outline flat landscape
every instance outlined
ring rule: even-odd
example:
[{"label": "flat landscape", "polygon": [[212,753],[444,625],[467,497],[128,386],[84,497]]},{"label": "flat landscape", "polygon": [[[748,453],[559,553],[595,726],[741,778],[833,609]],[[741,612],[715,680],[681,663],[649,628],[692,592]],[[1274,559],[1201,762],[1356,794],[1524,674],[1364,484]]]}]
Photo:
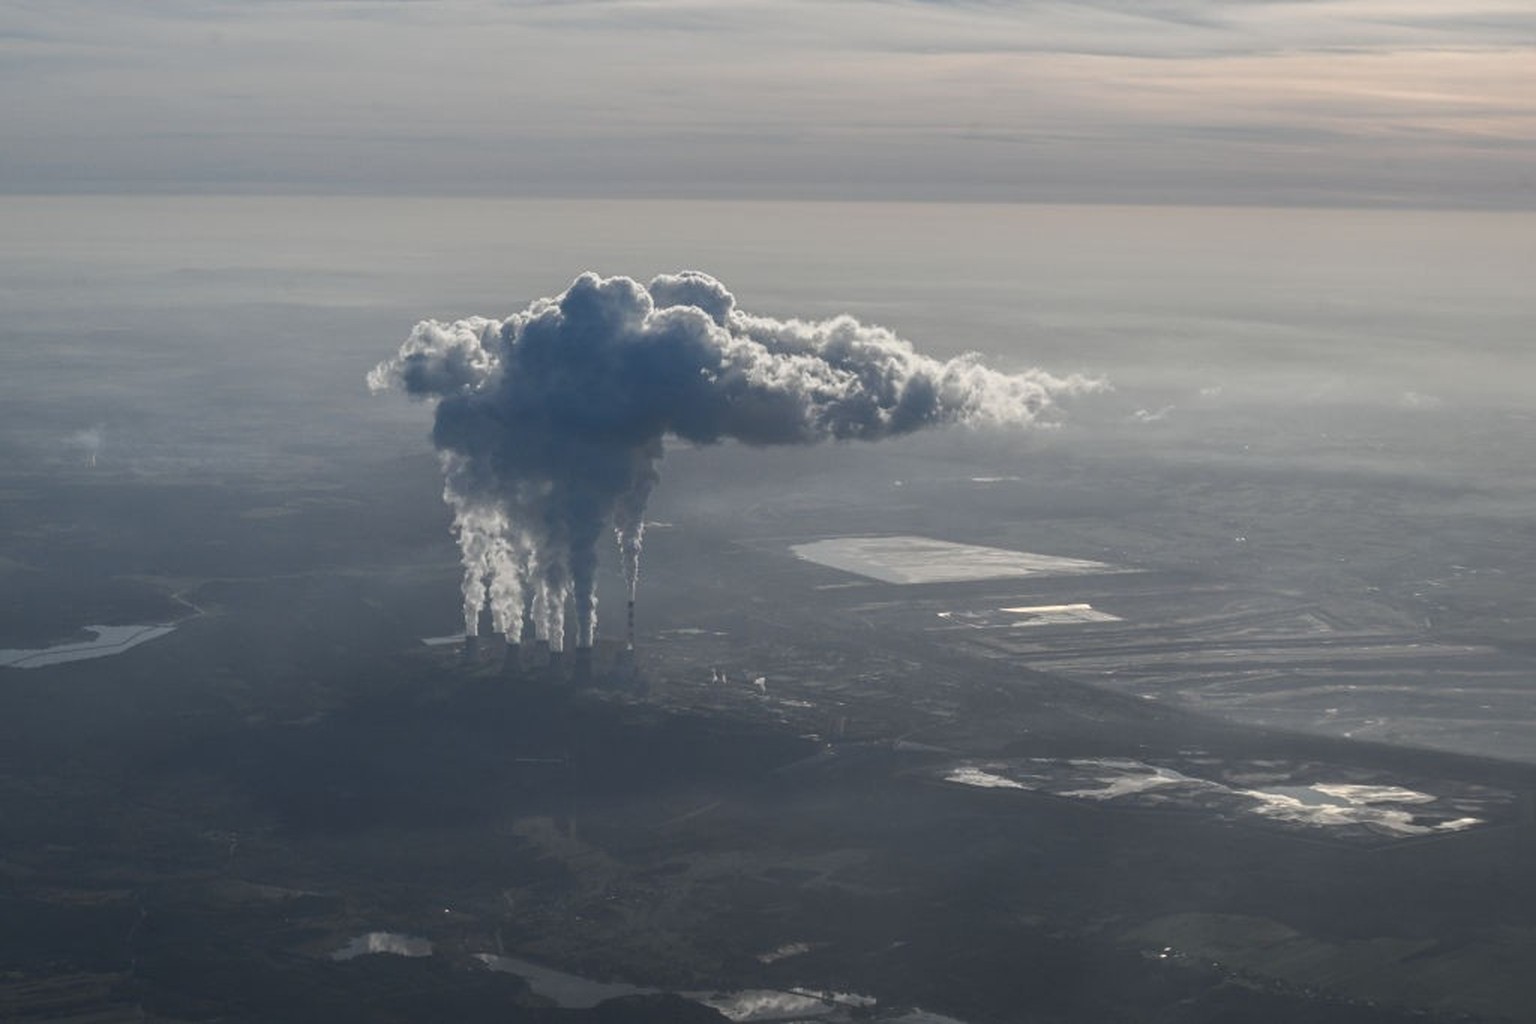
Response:
[{"label": "flat landscape", "polygon": [[[41,536],[62,579],[55,608],[44,588],[5,646],[30,650],[65,641],[75,592],[97,594],[86,622],[177,622],[177,629],[112,656],[0,672],[0,1017],[21,1020],[868,1020],[981,1024],[1022,1020],[1291,1021],[1519,1020],[1536,996],[1527,963],[1536,943],[1536,765],[1523,683],[1532,655],[1473,619],[1479,574],[1447,575],[1446,560],[1476,566],[1476,552],[1424,550],[1421,564],[1336,557],[1377,514],[1367,486],[1313,478],[1310,500],[1341,509],[1327,543],[1294,531],[1265,482],[1211,471],[1229,505],[1186,518],[1171,504],[1189,483],[1150,499],[1134,472],[1072,453],[1034,453],[1031,465],[1058,481],[1048,493],[1006,479],[1017,467],[980,461],[952,483],[952,461],[909,447],[776,486],[771,458],[760,479],[687,501],[689,478],[714,475],[726,448],[668,456],[679,497],[652,510],[633,657],[621,650],[622,578],[605,567],[596,654],[588,682],[529,663],[509,674],[494,637],[466,664],[458,643],[423,644],[455,632],[457,568],[424,454],[279,486],[231,479],[166,487],[92,470],[9,480],[7,573],[31,573]],[[1112,516],[1077,515],[1072,497],[1140,489],[1144,503]],[[154,512],[127,536],[104,496]]]}]

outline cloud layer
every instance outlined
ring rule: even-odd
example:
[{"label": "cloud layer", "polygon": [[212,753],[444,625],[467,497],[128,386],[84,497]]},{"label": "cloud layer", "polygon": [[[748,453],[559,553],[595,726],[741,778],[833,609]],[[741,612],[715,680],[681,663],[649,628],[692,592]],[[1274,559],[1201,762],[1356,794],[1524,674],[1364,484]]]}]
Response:
[{"label": "cloud layer", "polygon": [[198,0],[152,5],[53,0],[10,4],[0,14],[0,67],[15,80],[1,117],[0,183],[10,189],[208,189],[444,193],[1362,203],[1528,206],[1536,139],[1536,90],[1530,89],[1536,9],[1514,0],[1324,0],[1309,3],[1176,0],[1019,4],[858,0],[612,0],[600,2],[326,2],[235,5]]}]

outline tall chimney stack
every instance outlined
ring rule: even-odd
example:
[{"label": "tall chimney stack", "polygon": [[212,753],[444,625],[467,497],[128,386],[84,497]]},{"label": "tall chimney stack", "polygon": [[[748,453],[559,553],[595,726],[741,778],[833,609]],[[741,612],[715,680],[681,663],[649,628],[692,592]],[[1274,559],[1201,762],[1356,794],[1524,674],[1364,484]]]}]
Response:
[{"label": "tall chimney stack", "polygon": [[632,596],[627,603],[627,619],[626,648],[632,652],[635,648],[635,600]]}]

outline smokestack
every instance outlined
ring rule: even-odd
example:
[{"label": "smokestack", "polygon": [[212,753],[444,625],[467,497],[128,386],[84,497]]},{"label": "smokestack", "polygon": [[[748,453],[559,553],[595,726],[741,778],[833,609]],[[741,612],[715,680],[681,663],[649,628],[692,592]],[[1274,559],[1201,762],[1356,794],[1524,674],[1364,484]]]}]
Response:
[{"label": "smokestack", "polygon": [[631,643],[616,652],[611,665],[608,670],[608,674],[615,680],[622,681],[630,679],[635,672],[636,651]]},{"label": "smokestack", "polygon": [[556,680],[564,677],[564,651],[552,649],[549,654],[546,669],[547,674]]},{"label": "smokestack", "polygon": [[627,605],[627,619],[626,642],[626,649],[632,652],[635,648],[635,598],[629,598]]},{"label": "smokestack", "polygon": [[475,634],[466,634],[462,651],[462,664],[471,665],[478,663],[480,655],[479,636]]},{"label": "smokestack", "polygon": [[521,654],[521,644],[516,640],[508,637],[505,645],[501,673],[505,677],[514,677],[521,674],[522,667]]},{"label": "smokestack", "polygon": [[579,682],[587,682],[592,679],[594,654],[591,645],[575,648],[572,670],[572,679]]}]

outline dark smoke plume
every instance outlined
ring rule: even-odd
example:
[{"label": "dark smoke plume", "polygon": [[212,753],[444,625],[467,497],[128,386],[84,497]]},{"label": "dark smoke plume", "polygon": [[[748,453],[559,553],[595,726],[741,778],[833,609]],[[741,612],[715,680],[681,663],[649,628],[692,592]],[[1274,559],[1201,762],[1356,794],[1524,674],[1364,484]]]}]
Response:
[{"label": "dark smoke plume", "polygon": [[428,320],[417,325],[396,356],[368,374],[374,392],[394,387],[437,402],[433,439],[440,454],[465,571],[463,589],[466,632],[476,633],[480,609],[489,605],[495,630],[518,636],[525,618],[557,651],[563,644],[567,600],[574,609],[577,646],[591,645],[596,623],[595,582],[598,540],[606,529],[615,530],[632,601],[637,583],[646,507],[667,435],[704,445],[731,438],[749,445],[810,444],[827,440],[875,440],[942,424],[1021,425],[1033,422],[1057,395],[1096,386],[1081,377],[1058,378],[1038,371],[1007,375],[982,366],[973,355],[942,361],[923,356],[889,331],[842,316],[826,321],[779,320],[743,313],[721,283],[700,272],[658,276],[646,287],[626,277],[580,276],[563,295],[538,301],[503,321],[474,317],[447,324]]}]

